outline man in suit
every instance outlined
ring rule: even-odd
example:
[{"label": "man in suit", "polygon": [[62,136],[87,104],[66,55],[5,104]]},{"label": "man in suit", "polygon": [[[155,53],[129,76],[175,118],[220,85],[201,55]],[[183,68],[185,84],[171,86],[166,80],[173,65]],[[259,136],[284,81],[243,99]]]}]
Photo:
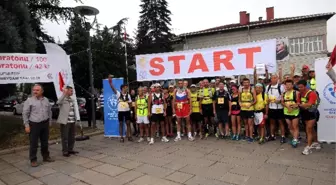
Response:
[{"label": "man in suit", "polygon": [[75,136],[76,132],[75,127],[76,121],[79,120],[79,116],[76,114],[75,107],[75,103],[76,103],[72,98],[73,92],[73,88],[69,86],[66,86],[63,91],[63,94],[56,103],[60,106],[59,111],[59,116],[56,122],[60,124],[61,131],[62,147],[63,156],[65,157],[69,157],[71,153],[72,154],[77,154],[78,152],[73,150],[74,148],[75,140]]}]

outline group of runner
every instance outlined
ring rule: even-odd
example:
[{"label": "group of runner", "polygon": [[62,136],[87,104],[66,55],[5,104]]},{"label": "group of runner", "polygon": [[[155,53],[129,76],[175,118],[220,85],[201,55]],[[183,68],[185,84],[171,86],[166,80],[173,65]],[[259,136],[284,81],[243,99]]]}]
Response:
[{"label": "group of runner", "polygon": [[[127,85],[121,85],[119,93],[113,85],[112,78],[109,78],[110,85],[118,99],[118,113],[120,136],[120,141],[124,142],[122,130],[125,120],[127,128],[127,139],[133,142],[131,130],[131,122],[137,123],[135,129],[140,135],[139,143],[146,140],[150,145],[154,144],[156,135],[161,133],[161,142],[169,142],[169,138],[174,137],[173,131],[175,122],[177,133],[174,141],[178,143],[182,138],[183,134],[187,134],[188,141],[194,141],[197,136],[201,139],[207,138],[209,134],[209,128],[212,127],[217,138],[229,138],[233,140],[243,139],[249,142],[257,140],[259,144],[269,141],[276,140],[276,132],[279,127],[281,134],[280,143],[286,143],[286,130],[289,130],[292,137],[291,146],[297,147],[299,140],[299,124],[300,120],[304,123],[306,128],[307,144],[302,153],[307,156],[314,149],[321,149],[320,145],[317,141],[317,135],[315,126],[319,116],[317,107],[319,102],[318,94],[316,90],[315,71],[304,64],[300,74],[295,74],[295,67],[291,65],[291,74],[282,76],[282,74],[273,74],[268,81],[267,68],[265,76],[258,76],[255,70],[253,86],[248,78],[242,77],[239,83],[232,77],[219,77],[214,79],[209,83],[208,79],[204,79],[197,84],[188,85],[188,81],[178,80],[176,87],[170,84],[168,88],[162,88],[160,84],[153,84],[150,88],[144,87],[138,87],[137,96],[130,96]],[[241,136],[241,123],[245,124],[245,135]]]}]

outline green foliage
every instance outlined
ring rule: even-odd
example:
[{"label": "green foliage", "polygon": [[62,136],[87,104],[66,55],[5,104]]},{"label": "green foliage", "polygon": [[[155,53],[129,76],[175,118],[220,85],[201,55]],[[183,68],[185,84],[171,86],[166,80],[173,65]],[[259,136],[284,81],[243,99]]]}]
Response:
[{"label": "green foliage", "polygon": [[148,0],[141,0],[141,4],[140,19],[138,24],[137,37],[136,35],[137,54],[155,53],[164,52],[168,52],[172,51],[172,46],[171,39],[174,38],[170,28],[171,24],[171,19],[170,17],[171,13],[168,9],[168,4],[166,0],[158,0],[154,1]]}]

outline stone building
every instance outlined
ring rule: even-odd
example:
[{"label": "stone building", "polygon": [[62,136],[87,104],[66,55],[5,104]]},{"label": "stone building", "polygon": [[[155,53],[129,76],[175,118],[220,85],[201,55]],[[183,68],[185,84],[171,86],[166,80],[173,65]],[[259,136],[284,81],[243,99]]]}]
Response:
[{"label": "stone building", "polygon": [[327,49],[327,21],[336,13],[325,13],[292,17],[278,18],[274,18],[274,7],[266,8],[266,20],[261,17],[256,21],[250,21],[250,14],[245,11],[239,12],[239,23],[230,24],[193,32],[181,34],[176,38],[174,46],[175,51],[188,50],[213,47],[219,46],[232,45],[251,42],[261,40],[273,39],[275,38],[284,41],[287,45],[289,55],[285,61],[277,61],[278,66],[282,63],[283,74],[289,73],[289,63],[296,65],[296,72],[299,72],[303,64],[309,65],[310,67],[314,67],[314,62],[316,58],[326,57],[328,52]]}]

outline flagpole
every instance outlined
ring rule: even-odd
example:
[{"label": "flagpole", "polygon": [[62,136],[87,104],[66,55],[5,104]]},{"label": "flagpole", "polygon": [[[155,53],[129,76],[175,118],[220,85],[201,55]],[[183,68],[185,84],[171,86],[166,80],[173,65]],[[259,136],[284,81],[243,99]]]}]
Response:
[{"label": "flagpole", "polygon": [[125,31],[124,36],[124,40],[125,44],[124,42],[125,50],[125,58],[126,72],[126,83],[124,84],[128,84],[128,80],[129,82],[128,77],[129,79],[128,74],[128,63],[127,48],[127,44],[126,40],[127,38],[126,27],[124,27],[124,33]]}]

